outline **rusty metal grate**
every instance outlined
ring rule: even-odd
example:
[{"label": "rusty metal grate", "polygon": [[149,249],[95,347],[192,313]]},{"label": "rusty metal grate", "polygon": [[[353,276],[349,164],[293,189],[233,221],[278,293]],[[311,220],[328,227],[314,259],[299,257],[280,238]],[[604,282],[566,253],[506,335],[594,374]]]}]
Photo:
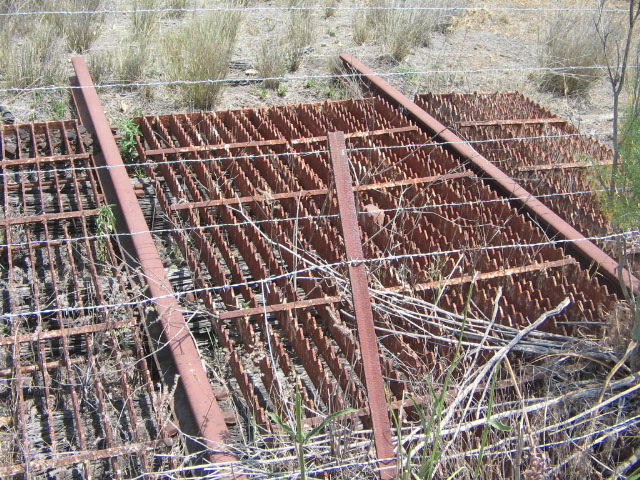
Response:
[{"label": "rusty metal grate", "polygon": [[143,293],[109,238],[95,236],[100,233],[111,233],[97,225],[109,221],[100,187],[96,180],[92,150],[93,139],[76,120],[38,124],[3,126],[0,136],[0,191],[2,198],[0,225],[0,278],[3,293],[0,329],[0,477],[20,476],[24,478],[128,478],[172,466],[164,457],[172,444],[165,427],[172,418],[168,393],[154,378],[146,336],[144,304],[136,306]]},{"label": "rusty metal grate", "polygon": [[[614,154],[603,145],[590,137],[580,135],[577,129],[566,120],[557,116],[518,93],[503,93],[477,94],[426,94],[417,96],[416,103],[448,125],[452,126],[480,152],[521,183],[526,189],[543,198],[546,203],[566,220],[588,236],[601,236],[611,233],[608,221],[599,205],[588,170],[597,165],[607,165]],[[574,192],[578,193],[574,195],[562,195]]]},{"label": "rusty metal grate", "polygon": [[[507,327],[520,327],[569,297],[573,304],[543,327],[554,333],[595,332],[602,323],[601,313],[616,300],[572,258],[553,246],[539,229],[483,183],[460,160],[432,142],[431,138],[382,98],[226,112],[151,116],[138,119],[143,134],[139,148],[164,213],[173,225],[173,235],[189,267],[199,297],[210,313],[219,344],[226,350],[234,381],[260,426],[269,427],[268,411],[283,413],[285,397],[298,386],[310,417],[349,406],[362,410],[367,401],[350,291],[337,203],[327,145],[327,131],[345,132],[365,259],[368,270],[381,357],[382,373],[393,401],[401,401],[415,379],[438,375],[439,358],[450,354],[455,337],[445,323],[427,325],[430,338],[411,336],[416,326],[397,312],[420,312],[429,303],[453,314],[462,314],[472,281],[470,317],[491,318],[498,289],[503,289],[497,320]],[[369,425],[365,410],[362,423]]]}]

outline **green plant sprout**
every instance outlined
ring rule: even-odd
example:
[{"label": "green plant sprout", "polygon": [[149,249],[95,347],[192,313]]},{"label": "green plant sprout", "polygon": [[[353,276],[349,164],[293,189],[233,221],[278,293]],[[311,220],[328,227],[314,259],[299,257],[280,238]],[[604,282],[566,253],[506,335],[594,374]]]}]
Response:
[{"label": "green plant sprout", "polygon": [[138,153],[136,149],[137,140],[137,136],[141,134],[139,127],[135,122],[133,118],[123,118],[115,123],[121,138],[117,141],[124,163],[135,163],[138,158]]},{"label": "green plant sprout", "polygon": [[316,427],[311,430],[306,434],[304,430],[302,397],[298,386],[296,386],[296,393],[294,410],[295,418],[295,430],[285,423],[281,416],[269,411],[270,418],[282,428],[290,439],[294,443],[298,457],[300,472],[300,480],[306,480],[306,468],[304,448],[309,441],[311,439],[337,417],[355,412],[355,409],[346,409],[330,414]]},{"label": "green plant sprout", "polygon": [[98,255],[100,259],[104,261],[107,255],[107,247],[106,249],[107,236],[114,232],[115,232],[116,219],[113,210],[114,205],[106,205],[99,207],[95,223],[96,233],[100,238],[98,240]]}]

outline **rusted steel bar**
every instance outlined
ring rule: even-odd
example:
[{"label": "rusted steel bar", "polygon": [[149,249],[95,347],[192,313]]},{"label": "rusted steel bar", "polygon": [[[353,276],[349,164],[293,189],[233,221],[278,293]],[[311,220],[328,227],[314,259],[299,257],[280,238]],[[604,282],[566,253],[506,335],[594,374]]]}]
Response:
[{"label": "rusted steel bar", "polygon": [[407,286],[388,287],[384,291],[397,293],[402,292],[426,290],[436,288],[440,288],[468,283],[475,281],[486,280],[520,274],[562,267],[578,263],[574,258],[567,258],[561,260],[538,263],[524,266],[476,274],[444,279],[440,281],[433,281]]},{"label": "rusted steel bar", "polygon": [[60,220],[74,218],[78,218],[88,216],[97,215],[100,213],[99,209],[89,209],[82,211],[74,211],[55,213],[50,213],[39,215],[20,217],[16,217],[0,219],[0,226],[5,226],[18,225],[32,223],[44,223],[55,220]]},{"label": "rusted steel bar", "polygon": [[181,418],[185,425],[192,423],[193,433],[203,438],[207,447],[211,449],[210,457],[213,462],[226,462],[235,460],[229,454],[219,453],[221,445],[229,435],[222,412],[217,402],[189,329],[184,319],[156,247],[133,189],[128,175],[85,62],[81,57],[74,57],[72,61],[76,75],[75,82],[79,89],[73,89],[73,96],[81,119],[86,128],[94,132],[102,149],[96,160],[108,167],[101,171],[103,185],[107,191],[108,202],[116,205],[116,212],[126,233],[130,233],[131,246],[146,279],[150,296],[155,298],[154,302],[162,328],[163,348],[170,356],[184,394],[184,401],[193,418]]},{"label": "rusted steel bar", "polygon": [[267,313],[272,313],[288,311],[299,309],[304,309],[315,306],[337,303],[341,301],[340,297],[336,296],[313,299],[303,300],[286,303],[267,305],[251,308],[222,312],[218,315],[220,320],[224,320],[247,316],[261,315]]},{"label": "rusted steel bar", "polygon": [[567,124],[568,120],[556,117],[556,118],[525,119],[511,119],[499,120],[477,121],[466,121],[456,122],[456,125],[460,127],[494,126],[512,125],[549,124]]},{"label": "rusted steel bar", "polygon": [[395,477],[395,464],[392,437],[377,339],[375,331],[367,274],[364,263],[360,262],[364,259],[361,237],[352,186],[352,180],[346,152],[345,138],[343,132],[328,132],[328,141],[336,188],[341,226],[344,238],[347,262],[349,261],[349,274],[361,353],[377,456],[381,468],[380,475],[382,479],[390,479]]},{"label": "rusted steel bar", "polygon": [[[304,190],[292,192],[279,193],[231,198],[198,202],[188,202],[171,205],[170,210],[182,210],[192,208],[206,208],[224,205],[235,205],[244,203],[259,202],[270,202],[276,200],[295,198],[302,198],[308,196],[326,195],[330,191],[327,189],[317,189],[313,190]],[[443,181],[474,176],[471,172],[456,173],[409,179],[353,186],[352,189],[355,192],[384,189],[405,186],[415,185],[439,181]]]},{"label": "rusted steel bar", "polygon": [[[39,163],[68,162],[72,160],[88,160],[92,154],[89,153],[82,153],[78,154],[73,154],[50,156],[46,156],[38,157],[37,159]],[[5,166],[17,166],[33,164],[36,162],[35,157],[24,157],[26,158],[14,159],[0,159],[0,163]]]},{"label": "rusted steel bar", "polygon": [[[145,150],[147,156],[196,152],[205,152],[215,150],[240,149],[243,148],[282,145],[289,144],[294,145],[327,141],[327,136],[317,136],[292,139],[282,139],[262,140],[211,145],[200,145],[184,147],[175,147]],[[387,134],[404,133],[419,130],[414,126],[383,129],[366,132],[358,132],[346,133],[345,137],[350,138],[354,138],[375,136]]]},{"label": "rusted steel bar", "polygon": [[164,450],[171,446],[173,441],[170,438],[119,446],[103,449],[91,450],[83,451],[71,454],[61,454],[53,458],[48,458],[41,461],[30,461],[28,467],[21,464],[0,468],[0,478],[24,474],[28,472],[35,474],[44,470],[72,465],[80,463],[125,456],[160,449]]},{"label": "rusted steel bar", "polygon": [[540,201],[499,168],[480,154],[453,132],[380,77],[350,54],[342,54],[340,57],[347,66],[362,74],[361,78],[387,99],[405,110],[408,115],[424,128],[433,134],[437,140],[443,142],[447,148],[471,163],[475,168],[484,174],[489,182],[511,197],[541,224],[559,236],[572,242],[568,246],[582,258],[596,267],[597,271],[605,276],[612,286],[620,288],[620,280],[628,290],[640,294],[640,281],[630,272],[622,267],[613,259]]},{"label": "rusted steel bar", "polygon": [[555,170],[560,169],[585,168],[590,168],[603,165],[611,165],[613,160],[604,160],[597,163],[598,164],[593,163],[583,162],[571,162],[552,164],[547,164],[531,165],[516,167],[516,171],[520,172],[539,171]]}]

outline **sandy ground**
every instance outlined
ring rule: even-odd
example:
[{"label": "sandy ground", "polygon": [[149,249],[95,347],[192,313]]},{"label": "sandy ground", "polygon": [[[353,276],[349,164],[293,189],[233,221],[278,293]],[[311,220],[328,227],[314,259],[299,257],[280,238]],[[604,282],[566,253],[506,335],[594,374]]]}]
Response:
[{"label": "sandy ground", "polygon": [[[353,7],[362,6],[362,1],[339,0],[333,15],[327,16],[323,7],[314,11],[312,20],[317,39],[305,57],[299,70],[291,73],[280,93],[266,89],[258,82],[235,82],[227,86],[218,103],[217,109],[251,108],[279,104],[322,101],[337,95],[325,75],[329,75],[338,55],[344,52],[351,53],[378,72],[392,75],[386,78],[409,96],[419,92],[521,91],[557,114],[568,118],[584,131],[605,134],[611,131],[612,97],[605,78],[577,97],[565,97],[542,92],[538,86],[539,74],[540,35],[557,13],[546,9],[578,5],[583,7],[595,5],[596,1],[579,2],[572,1],[556,2],[545,0],[468,0],[468,6],[474,8],[457,19],[446,33],[431,33],[428,45],[416,47],[402,63],[394,66],[380,60],[380,47],[374,44],[356,45],[353,39]],[[284,22],[286,10],[256,10],[255,7],[274,7],[286,5],[286,0],[249,2],[228,79],[252,79],[245,71],[254,67],[257,52],[263,41],[272,41]],[[137,109],[145,114],[180,112],[189,109],[169,87],[153,86],[134,89],[104,88],[99,91],[109,118],[114,120]],[[3,100],[20,122],[50,119],[55,111],[68,102],[68,91],[3,93]],[[125,46],[130,20],[128,14],[108,14],[100,37],[86,56],[110,50],[115,54]],[[177,28],[182,20],[164,19],[151,38],[150,58],[146,76],[141,82],[163,80],[162,41],[168,31]],[[106,9],[131,9],[131,1],[105,1]],[[101,83],[117,82],[118,78],[110,78]],[[318,0],[317,5],[326,5],[327,1]],[[68,61],[68,75],[73,74]],[[538,9],[521,11],[517,8]],[[206,5],[216,5],[212,0]]]}]

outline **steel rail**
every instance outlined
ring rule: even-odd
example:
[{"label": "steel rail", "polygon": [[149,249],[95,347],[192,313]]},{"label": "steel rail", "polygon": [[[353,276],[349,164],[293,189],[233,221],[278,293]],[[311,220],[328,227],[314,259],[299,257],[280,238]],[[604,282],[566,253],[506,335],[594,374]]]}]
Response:
[{"label": "steel rail", "polygon": [[395,478],[396,472],[391,430],[377,338],[375,331],[374,322],[365,264],[352,262],[365,259],[352,187],[353,183],[346,151],[344,132],[328,132],[328,141],[336,188],[341,226],[345,243],[346,255],[349,265],[349,275],[361,353],[375,445],[380,467],[380,478],[384,480]]},{"label": "steel rail", "polygon": [[339,56],[346,67],[362,75],[362,81],[386,99],[405,111],[408,116],[433,135],[435,140],[442,142],[449,150],[465,159],[493,185],[526,210],[538,223],[564,239],[573,241],[570,246],[579,257],[593,266],[617,289],[621,289],[621,282],[627,290],[640,294],[640,281],[631,273],[584,236],[494,164],[483,156],[451,130],[429,114],[395,88],[350,54],[343,54]]},{"label": "steel rail", "polygon": [[[73,97],[83,126],[96,135],[101,151],[96,157],[96,161],[106,167],[100,170],[102,183],[109,202],[116,205],[114,209],[119,221],[117,227],[130,235],[130,247],[141,268],[147,283],[149,295],[155,298],[154,303],[161,329],[162,346],[158,354],[170,356],[169,372],[176,375],[168,381],[178,378],[182,392],[180,404],[185,405],[191,418],[179,414],[181,429],[202,439],[192,444],[192,448],[208,448],[207,455],[212,462],[232,462],[236,459],[221,448],[230,435],[221,410],[209,381],[193,338],[181,312],[181,308],[174,295],[172,288],[128,175],[86,64],[82,57],[73,57],[72,62],[76,76],[72,79],[74,84],[82,88],[73,89]],[[230,471],[229,478],[238,478]]]}]

